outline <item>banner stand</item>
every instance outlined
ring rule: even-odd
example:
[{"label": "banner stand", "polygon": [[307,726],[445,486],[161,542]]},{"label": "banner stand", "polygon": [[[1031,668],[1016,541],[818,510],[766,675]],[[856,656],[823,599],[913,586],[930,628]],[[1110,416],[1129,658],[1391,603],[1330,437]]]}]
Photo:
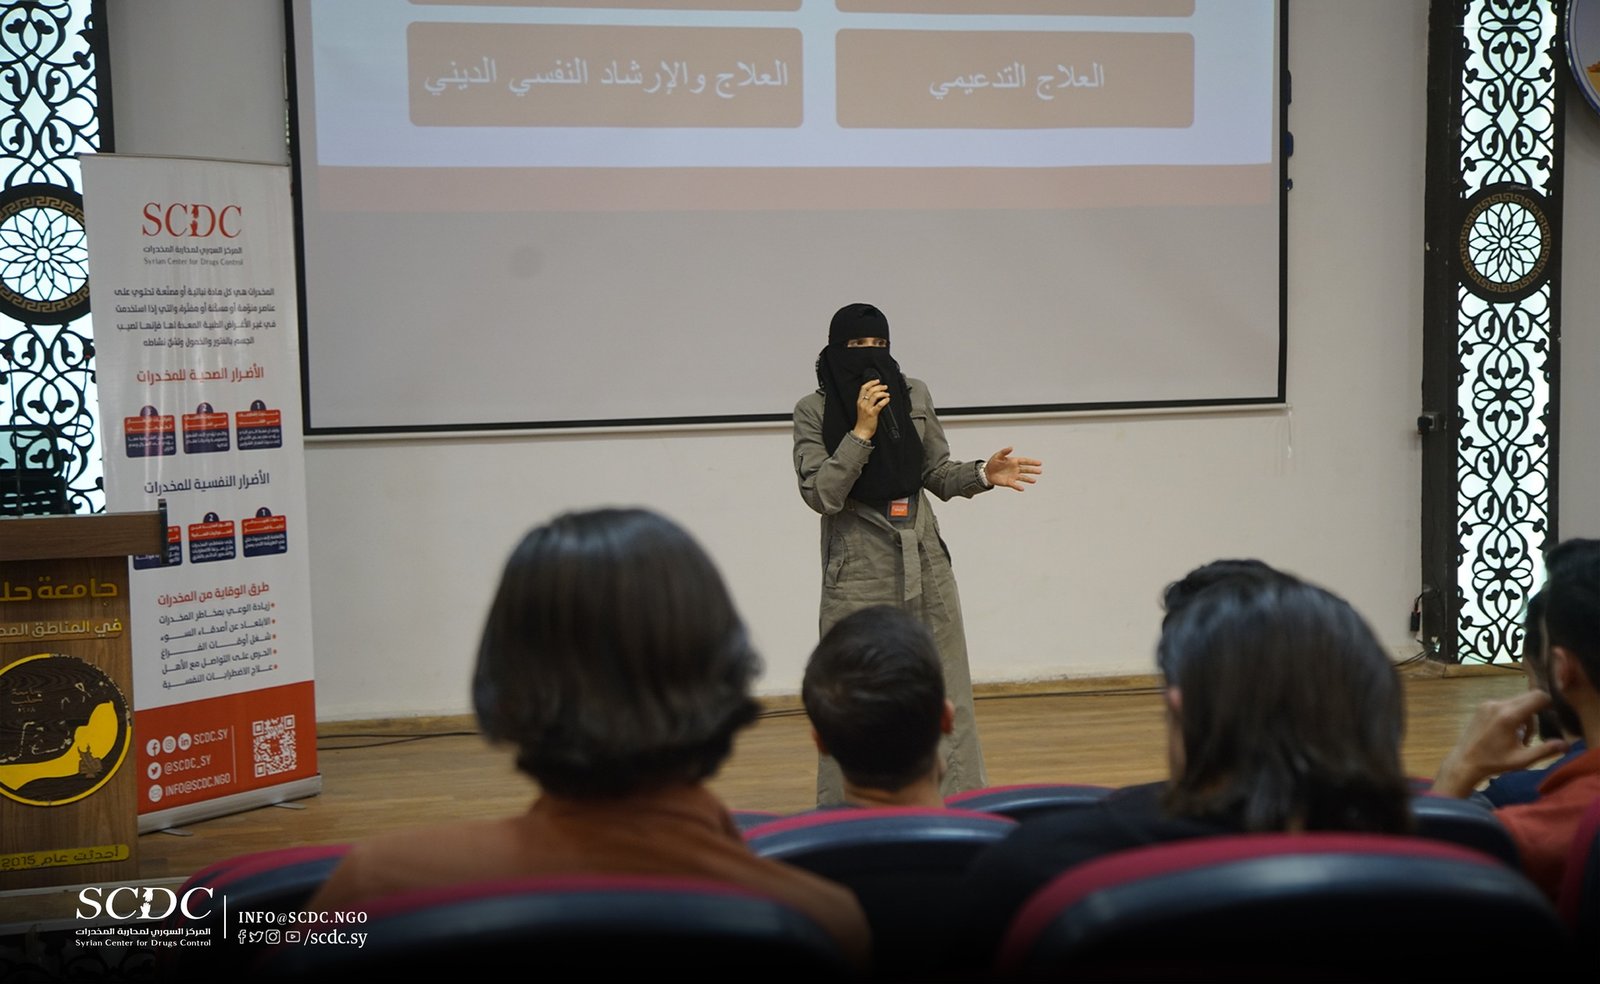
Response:
[{"label": "banner stand", "polygon": [[108,508],[140,511],[165,498],[170,519],[162,552],[132,557],[129,586],[139,830],[146,832],[319,792],[300,385],[298,311],[289,168],[281,165],[98,154],[81,158]]}]

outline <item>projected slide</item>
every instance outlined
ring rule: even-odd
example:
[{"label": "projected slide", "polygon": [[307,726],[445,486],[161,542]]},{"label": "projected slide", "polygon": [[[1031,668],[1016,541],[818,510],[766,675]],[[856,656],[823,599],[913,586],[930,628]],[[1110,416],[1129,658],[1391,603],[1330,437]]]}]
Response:
[{"label": "projected slide", "polygon": [[888,313],[903,366],[933,382],[940,405],[973,411],[1280,399],[1279,35],[1273,0],[500,0],[298,0],[293,7],[311,422],[314,430],[780,419],[805,389],[832,310],[849,301],[870,300]]}]

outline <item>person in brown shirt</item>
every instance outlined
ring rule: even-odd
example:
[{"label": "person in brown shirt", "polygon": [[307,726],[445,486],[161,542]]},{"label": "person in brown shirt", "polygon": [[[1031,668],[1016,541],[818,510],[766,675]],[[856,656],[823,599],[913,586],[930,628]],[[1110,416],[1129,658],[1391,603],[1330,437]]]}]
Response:
[{"label": "person in brown shirt", "polygon": [[625,874],[697,877],[739,886],[789,903],[836,938],[847,957],[864,967],[871,947],[862,907],[847,888],[749,851],[724,806],[704,786],[730,753],[734,734],[757,716],[749,687],[760,666],[724,583],[709,557],[683,528],[649,511],[608,509],[565,514],[525,535],[506,565],[480,644],[473,684],[475,710],[486,737],[516,747],[518,768],[538,782],[542,793],[525,814],[505,819],[464,821],[379,837],[356,845],[306,907],[322,911],[357,909],[375,899],[415,889],[517,877],[568,874]]}]

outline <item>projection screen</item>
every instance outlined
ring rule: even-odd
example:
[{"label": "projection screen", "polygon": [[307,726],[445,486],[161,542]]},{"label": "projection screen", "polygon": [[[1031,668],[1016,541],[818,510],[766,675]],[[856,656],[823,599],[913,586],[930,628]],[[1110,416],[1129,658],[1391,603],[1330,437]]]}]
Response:
[{"label": "projection screen", "polygon": [[1268,0],[290,0],[294,154],[300,226],[307,431],[329,433],[780,420],[815,383],[813,365],[834,309],[854,301],[877,303],[890,320],[893,351],[908,374],[928,379],[944,414],[1282,402],[1284,389],[1281,10]]}]

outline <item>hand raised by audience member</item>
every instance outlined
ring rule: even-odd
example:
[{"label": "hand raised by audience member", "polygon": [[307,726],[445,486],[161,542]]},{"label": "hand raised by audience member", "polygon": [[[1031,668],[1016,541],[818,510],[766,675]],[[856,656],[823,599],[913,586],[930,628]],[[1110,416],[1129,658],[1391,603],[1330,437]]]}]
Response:
[{"label": "hand raised by audience member", "polygon": [[1561,754],[1567,750],[1567,741],[1560,739],[1537,741],[1538,730],[1536,714],[1551,704],[1551,696],[1543,690],[1532,690],[1514,697],[1482,702],[1468,723],[1455,746],[1442,763],[1434,780],[1432,793],[1465,798],[1483,780],[1506,771],[1526,768],[1544,759]]}]

